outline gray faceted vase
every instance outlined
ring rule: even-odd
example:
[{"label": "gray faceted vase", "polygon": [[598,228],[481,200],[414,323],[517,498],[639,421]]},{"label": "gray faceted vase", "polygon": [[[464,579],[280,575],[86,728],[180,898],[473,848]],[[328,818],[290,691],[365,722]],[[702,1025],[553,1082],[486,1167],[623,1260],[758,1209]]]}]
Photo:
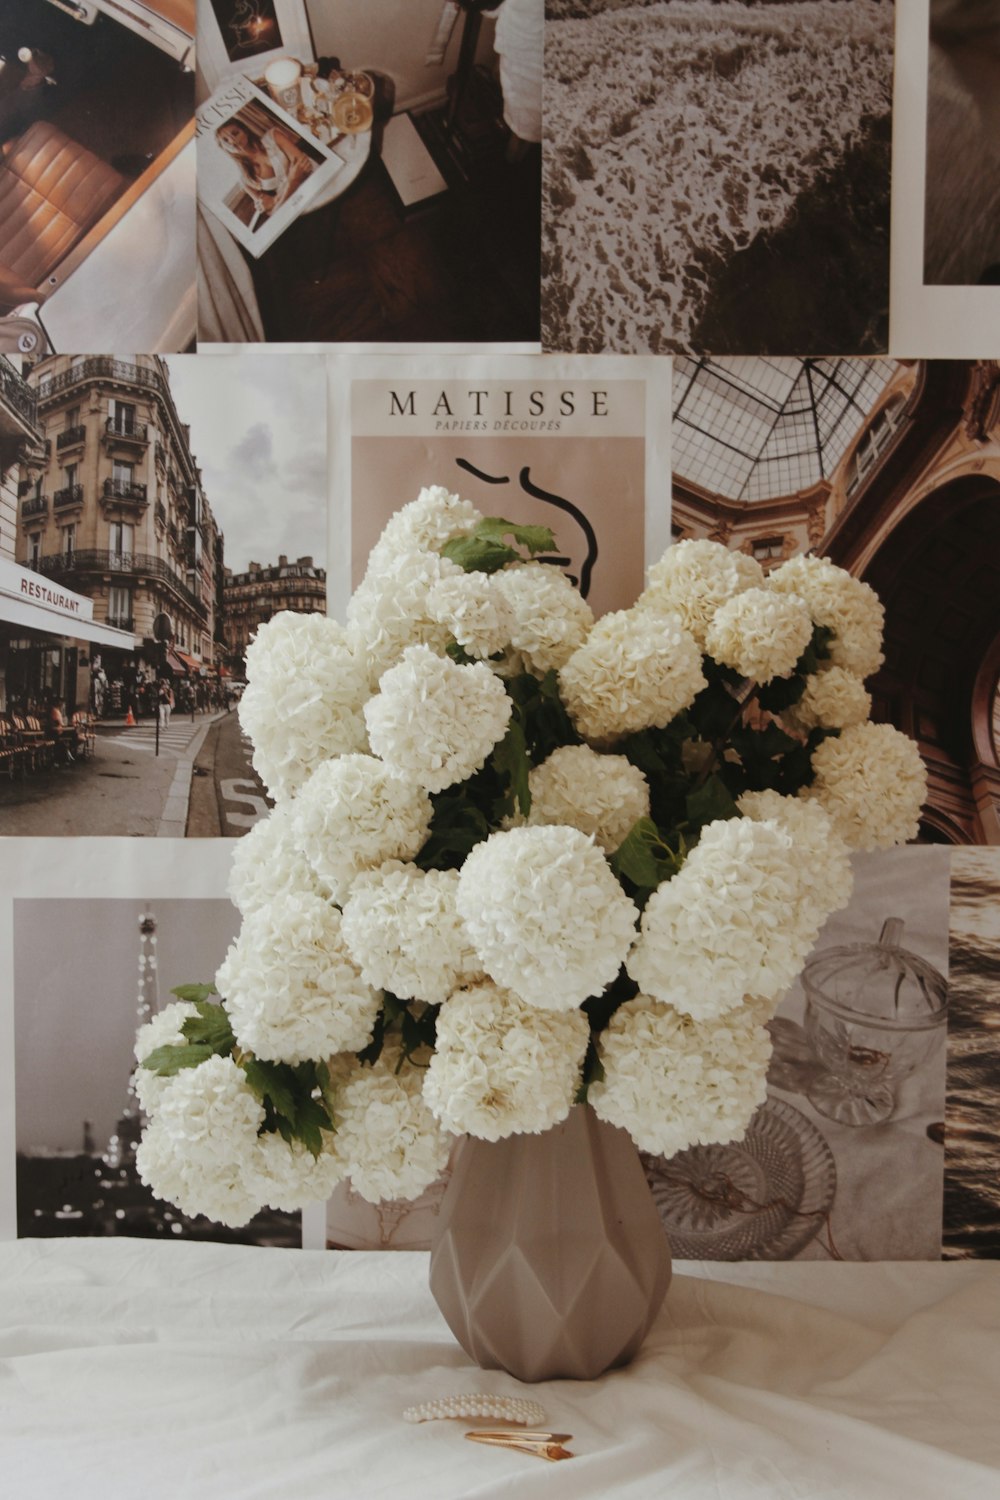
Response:
[{"label": "gray faceted vase", "polygon": [[565,1121],[541,1135],[516,1134],[494,1143],[470,1137],[463,1140],[440,1208],[431,1255],[429,1288],[460,1345],[483,1368],[502,1368],[526,1383],[555,1378],[591,1379],[634,1358],[659,1309],[672,1274],[669,1245],[632,1141],[625,1132],[600,1120],[588,1106],[575,1106]]}]

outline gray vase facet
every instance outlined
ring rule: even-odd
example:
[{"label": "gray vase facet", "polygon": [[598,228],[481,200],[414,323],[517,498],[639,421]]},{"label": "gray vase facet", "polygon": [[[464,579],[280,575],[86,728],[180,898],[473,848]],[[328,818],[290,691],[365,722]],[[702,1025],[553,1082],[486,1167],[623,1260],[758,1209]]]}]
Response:
[{"label": "gray vase facet", "polygon": [[494,1143],[470,1137],[462,1142],[439,1213],[431,1255],[430,1290],[461,1347],[483,1368],[501,1368],[527,1383],[554,1378],[591,1379],[635,1356],[662,1302],[672,1273],[669,1245],[634,1146],[626,1133],[599,1120],[588,1106],[575,1106],[566,1120],[542,1135],[518,1134]]}]

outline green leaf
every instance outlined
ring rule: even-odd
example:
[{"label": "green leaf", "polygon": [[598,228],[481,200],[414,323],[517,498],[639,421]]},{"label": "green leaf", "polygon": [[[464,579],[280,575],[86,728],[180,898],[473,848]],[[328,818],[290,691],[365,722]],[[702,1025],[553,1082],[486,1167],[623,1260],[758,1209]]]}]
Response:
[{"label": "green leaf", "polygon": [[169,992],[181,1000],[196,1003],[208,1000],[209,997],[217,993],[213,984],[181,984]]},{"label": "green leaf", "polygon": [[284,1064],[263,1061],[251,1056],[242,1064],[249,1086],[261,1102],[270,1101],[278,1115],[284,1117],[295,1128],[300,1101],[295,1096],[293,1081],[289,1076],[291,1070]]},{"label": "green leaf", "polygon": [[686,800],[686,806],[688,822],[694,827],[700,829],[710,823],[739,816],[739,811],[728,789],[718,775],[712,775],[704,783],[689,794]]},{"label": "green leaf", "polygon": [[181,1026],[182,1033],[189,1042],[208,1044],[219,1055],[229,1055],[235,1044],[235,1038],[227,1012],[222,1005],[203,1000],[194,1001],[198,1010],[198,1016],[187,1019]]},{"label": "green leaf", "polygon": [[161,1076],[167,1077],[175,1075],[184,1069],[195,1067],[214,1055],[214,1049],[206,1044],[163,1045],[153,1050],[142,1062],[141,1066]]},{"label": "green leaf", "polygon": [[454,538],[443,545],[441,555],[456,563],[466,572],[481,571],[489,574],[498,571],[510,562],[522,560],[519,553],[509,545],[474,536]]},{"label": "green leaf", "polygon": [[554,550],[556,544],[553,532],[546,526],[515,523],[499,517],[486,517],[474,529],[473,535],[494,542],[502,542],[505,537],[512,536],[517,544],[524,547],[533,555],[543,552]]},{"label": "green leaf", "polygon": [[728,689],[722,680],[711,681],[697,696],[687,711],[689,719],[701,737],[714,742],[727,734],[740,709],[739,702]]},{"label": "green leaf", "polygon": [[326,1108],[317,1100],[309,1096],[300,1102],[295,1129],[296,1136],[316,1158],[320,1155],[323,1147],[322,1131],[333,1131],[333,1122]]},{"label": "green leaf", "polygon": [[531,797],[528,780],[530,767],[524,732],[516,717],[512,717],[505,736],[494,749],[491,758],[496,769],[508,778],[510,788],[522,815],[527,816],[531,806]]},{"label": "green leaf", "polygon": [[652,819],[645,817],[636,821],[620,846],[608,857],[611,868],[617,876],[624,876],[635,886],[642,890],[651,891],[678,871],[681,859],[668,847]]}]

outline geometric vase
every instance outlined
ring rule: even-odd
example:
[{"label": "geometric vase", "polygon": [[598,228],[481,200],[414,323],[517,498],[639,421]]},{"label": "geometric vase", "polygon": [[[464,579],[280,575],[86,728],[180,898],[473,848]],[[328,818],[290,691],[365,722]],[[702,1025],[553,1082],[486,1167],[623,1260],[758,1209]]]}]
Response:
[{"label": "geometric vase", "polygon": [[502,1368],[526,1383],[555,1378],[593,1379],[608,1368],[625,1364],[636,1354],[662,1303],[672,1273],[669,1245],[634,1145],[627,1133],[598,1119],[589,1106],[577,1105],[564,1122],[541,1134],[515,1134],[493,1143],[468,1136],[459,1146],[452,1175],[439,1211],[431,1253],[430,1290],[458,1342],[482,1368]]}]

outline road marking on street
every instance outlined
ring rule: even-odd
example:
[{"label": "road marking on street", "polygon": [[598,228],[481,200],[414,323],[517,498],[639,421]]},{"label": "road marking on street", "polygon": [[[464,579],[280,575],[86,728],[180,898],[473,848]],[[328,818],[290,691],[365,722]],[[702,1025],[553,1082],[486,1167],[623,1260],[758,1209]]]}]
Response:
[{"label": "road marking on street", "polygon": [[[156,735],[155,726],[140,725],[119,734],[98,734],[98,744],[109,743],[153,753],[156,751]],[[184,752],[203,724],[186,724],[173,726],[160,731],[159,744],[161,753],[180,754]]]},{"label": "road marking on street", "polygon": [[220,788],[223,800],[226,804],[233,803],[249,806],[253,811],[249,813],[230,811],[228,805],[225,809],[225,819],[234,826],[249,828],[268,815],[270,810],[256,783],[250,780],[238,778],[228,778],[220,781]]}]

